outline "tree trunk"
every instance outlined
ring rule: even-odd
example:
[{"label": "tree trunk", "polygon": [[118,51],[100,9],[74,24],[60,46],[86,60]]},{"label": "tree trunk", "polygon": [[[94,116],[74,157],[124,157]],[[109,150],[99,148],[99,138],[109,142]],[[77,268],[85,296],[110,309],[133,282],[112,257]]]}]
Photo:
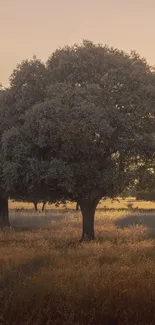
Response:
[{"label": "tree trunk", "polygon": [[83,219],[82,226],[82,237],[80,241],[89,241],[94,240],[95,237],[94,232],[94,221],[95,211],[97,206],[99,202],[99,198],[94,198],[96,199],[87,199],[79,201],[82,214]]},{"label": "tree trunk", "polygon": [[0,197],[0,228],[10,227],[9,216],[8,203],[8,199],[7,195],[6,197],[3,196],[5,195],[1,196]]},{"label": "tree trunk", "polygon": [[79,211],[79,203],[77,201],[76,206],[76,211]]},{"label": "tree trunk", "polygon": [[43,213],[46,205],[46,201],[43,201],[42,207],[42,211]]},{"label": "tree trunk", "polygon": [[37,202],[33,202],[36,213],[38,210],[38,203]]}]

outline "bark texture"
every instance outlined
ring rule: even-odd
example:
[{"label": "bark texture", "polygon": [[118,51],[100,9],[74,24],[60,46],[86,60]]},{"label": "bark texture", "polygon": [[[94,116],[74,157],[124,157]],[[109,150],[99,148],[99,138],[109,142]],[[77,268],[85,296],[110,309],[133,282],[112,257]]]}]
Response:
[{"label": "bark texture", "polygon": [[99,198],[94,198],[96,199],[89,199],[81,200],[80,202],[80,206],[82,214],[82,236],[80,241],[89,241],[94,240],[95,236],[94,231],[94,223],[95,211],[97,206],[99,202]]}]

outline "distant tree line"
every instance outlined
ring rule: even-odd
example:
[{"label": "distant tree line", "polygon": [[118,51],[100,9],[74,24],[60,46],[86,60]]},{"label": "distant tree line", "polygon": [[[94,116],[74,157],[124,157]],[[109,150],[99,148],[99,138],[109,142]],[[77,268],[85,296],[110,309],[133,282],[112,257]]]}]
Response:
[{"label": "distant tree line", "polygon": [[60,203],[68,200],[77,202],[82,214],[83,219],[81,240],[94,240],[94,217],[96,208],[101,198],[113,198],[119,195],[127,188],[136,182],[140,185],[145,170],[153,170],[155,142],[155,73],[152,67],[134,51],[129,54],[117,49],[104,46],[85,40],[81,45],[66,46],[55,51],[45,64],[35,57],[30,60],[26,60],[17,66],[10,78],[10,86],[6,88],[1,87],[0,92],[0,219],[0,228],[9,226],[8,207],[8,197],[21,201]]}]

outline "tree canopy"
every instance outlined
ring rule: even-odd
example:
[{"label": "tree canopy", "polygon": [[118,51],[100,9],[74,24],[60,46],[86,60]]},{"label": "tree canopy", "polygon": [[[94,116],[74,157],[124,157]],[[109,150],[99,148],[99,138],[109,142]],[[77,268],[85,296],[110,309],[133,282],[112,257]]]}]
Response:
[{"label": "tree canopy", "polygon": [[38,198],[38,200],[53,201],[69,200],[78,201],[83,217],[83,228],[82,239],[94,239],[94,215],[97,204],[102,197],[114,197],[121,193],[135,176],[138,162],[142,159],[150,159],[154,151],[155,77],[154,72],[144,59],[134,52],[129,55],[119,50],[100,45],[96,45],[89,41],[84,41],[82,45],[67,46],[54,52],[49,58],[45,66],[35,58],[31,61],[25,61],[12,73],[10,88],[4,91],[1,101],[2,115],[5,122],[2,126],[1,141],[1,171],[3,186],[10,196],[20,198],[33,196]]}]

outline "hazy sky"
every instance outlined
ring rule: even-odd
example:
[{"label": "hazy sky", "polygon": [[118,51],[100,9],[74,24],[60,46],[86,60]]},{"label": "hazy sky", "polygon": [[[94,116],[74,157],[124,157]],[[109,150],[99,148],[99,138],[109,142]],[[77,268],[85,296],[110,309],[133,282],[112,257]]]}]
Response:
[{"label": "hazy sky", "polygon": [[132,49],[136,49],[141,55],[146,57],[151,64],[155,64],[155,0],[0,0],[0,41],[1,45],[0,50],[0,80],[5,86],[8,85],[8,78],[17,63],[26,58],[31,58],[34,54],[45,61],[48,57],[57,47],[82,41],[82,39],[87,39],[121,48],[129,52]]}]

